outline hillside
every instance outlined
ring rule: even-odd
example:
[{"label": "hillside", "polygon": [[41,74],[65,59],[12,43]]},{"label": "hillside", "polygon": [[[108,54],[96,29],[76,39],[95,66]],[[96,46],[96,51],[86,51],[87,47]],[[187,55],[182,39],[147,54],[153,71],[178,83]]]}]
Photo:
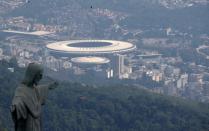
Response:
[{"label": "hillside", "polygon": [[186,32],[194,34],[199,34],[208,33],[209,31],[206,27],[208,26],[209,20],[208,14],[209,8],[208,2],[205,0],[171,0],[132,0],[128,2],[125,0],[109,0],[108,2],[104,0],[96,1],[88,0],[52,0],[54,1],[46,0],[34,0],[29,3],[18,7],[4,14],[5,17],[9,17],[22,16],[29,19],[33,19],[34,22],[38,22],[55,26],[61,26],[66,29],[66,33],[72,34],[72,32],[76,31],[77,35],[81,37],[94,36],[103,38],[106,37],[113,35],[116,40],[118,34],[114,34],[115,26],[120,28],[121,30],[126,29],[131,30],[135,29],[150,30],[158,30],[169,27],[173,28],[182,32]]},{"label": "hillside", "polygon": [[[154,131],[162,130],[179,131],[183,130],[198,131],[196,130],[206,131],[209,127],[209,105],[186,101],[181,99],[153,94],[141,89],[119,85],[117,85],[110,87],[93,87],[77,83],[61,82],[59,88],[51,92],[43,111],[43,125],[45,131],[97,131],[131,131],[138,130],[147,131],[156,130]],[[2,122],[2,126],[11,129],[13,124],[9,112],[9,107],[15,87],[22,77],[23,69],[17,68],[15,73],[8,72],[7,68],[13,66],[13,63],[0,62],[0,73],[3,74],[0,78],[1,83],[0,86],[0,126]]]}]

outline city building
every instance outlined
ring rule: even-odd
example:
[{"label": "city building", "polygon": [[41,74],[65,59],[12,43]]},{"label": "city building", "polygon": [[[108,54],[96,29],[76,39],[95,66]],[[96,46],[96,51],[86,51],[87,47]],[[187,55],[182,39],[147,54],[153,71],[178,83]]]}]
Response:
[{"label": "city building", "polygon": [[115,54],[113,59],[112,62],[113,74],[114,78],[117,78],[122,79],[124,73],[125,67],[124,62],[125,56],[120,54]]},{"label": "city building", "polygon": [[209,81],[204,81],[203,86],[203,94],[205,98],[206,96],[209,100]]},{"label": "city building", "polygon": [[0,56],[4,55],[3,54],[3,50],[4,49],[0,48]]},{"label": "city building", "polygon": [[181,75],[179,79],[177,81],[177,88],[179,88],[180,89],[185,87],[186,85],[187,83],[188,85],[188,74],[185,74]]}]

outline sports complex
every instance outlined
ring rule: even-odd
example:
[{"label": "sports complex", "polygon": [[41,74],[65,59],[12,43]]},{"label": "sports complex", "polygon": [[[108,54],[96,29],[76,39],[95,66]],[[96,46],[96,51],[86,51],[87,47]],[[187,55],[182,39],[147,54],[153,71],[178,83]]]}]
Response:
[{"label": "sports complex", "polygon": [[69,41],[62,41],[56,42],[49,44],[46,46],[47,50],[47,52],[56,57],[62,57],[67,58],[77,67],[83,68],[88,69],[86,68],[84,67],[90,67],[89,70],[92,67],[99,65],[105,70],[108,69],[108,78],[113,77],[120,77],[121,75],[125,70],[124,61],[124,55],[123,55],[136,49],[136,46],[133,44],[128,42],[111,40],[71,40]]}]

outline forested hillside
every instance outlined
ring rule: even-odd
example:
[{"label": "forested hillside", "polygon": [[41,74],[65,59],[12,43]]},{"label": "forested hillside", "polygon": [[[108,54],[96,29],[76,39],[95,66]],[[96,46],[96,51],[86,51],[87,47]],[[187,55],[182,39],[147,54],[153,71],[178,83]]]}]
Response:
[{"label": "forested hillside", "polygon": [[[190,131],[207,131],[209,128],[209,105],[191,102],[181,99],[154,94],[138,88],[119,85],[117,85],[110,87],[93,87],[78,83],[60,82],[59,88],[51,91],[43,111],[43,125],[44,131],[138,131],[140,130],[145,131],[158,130],[181,131],[189,130]],[[0,106],[0,126],[6,127],[8,131],[12,128],[13,124],[10,117],[9,108],[14,90],[18,83],[22,78],[24,69],[17,68],[13,62],[9,63],[0,61],[0,66]],[[7,67],[15,67],[15,72],[13,73],[8,70]]]},{"label": "forested hillside", "polygon": [[[112,26],[116,24],[121,28],[130,30],[135,29],[139,29],[148,30],[151,28],[157,29],[171,27],[183,32],[188,32],[193,34],[197,34],[208,33],[207,27],[209,22],[208,12],[209,7],[208,2],[199,1],[197,2],[191,2],[194,0],[180,0],[176,1],[166,0],[132,0],[127,2],[126,0],[108,0],[110,1],[102,0],[98,1],[88,0],[36,0],[24,5],[14,9],[14,10],[5,14],[5,16],[23,16],[27,18],[31,18],[35,20],[45,24],[56,25],[68,26],[72,28],[76,26],[77,31],[82,29],[82,32],[99,34],[108,30],[113,30]],[[110,14],[115,14],[112,16],[119,16],[115,18],[102,15],[97,17],[94,17],[98,15],[97,9],[109,11]],[[182,6],[186,8],[176,8]],[[122,14],[123,17],[118,17]],[[205,3],[203,4],[196,4],[198,3]],[[90,32],[86,32],[87,29]],[[173,10],[169,9],[172,8]]]}]

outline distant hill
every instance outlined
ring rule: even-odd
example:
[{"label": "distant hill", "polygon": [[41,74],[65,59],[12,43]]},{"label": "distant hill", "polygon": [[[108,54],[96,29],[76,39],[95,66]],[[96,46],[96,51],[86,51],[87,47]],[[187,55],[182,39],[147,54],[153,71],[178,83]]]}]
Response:
[{"label": "distant hill", "polygon": [[[144,90],[133,87],[116,85],[111,87],[93,87],[82,84],[76,83],[61,82],[59,88],[51,91],[43,111],[43,123],[44,131],[117,131],[151,131],[153,130],[158,131],[162,130],[177,131],[183,131],[187,130],[192,131],[207,131],[209,128],[209,105],[200,103],[197,103],[173,97],[169,97],[150,93]],[[9,107],[15,88],[20,81],[22,77],[24,69],[13,66],[14,62],[10,63],[0,61],[0,73],[3,74],[0,78],[1,83],[0,86],[0,123],[8,129],[11,129],[13,125],[9,111]],[[7,68],[12,66],[16,69],[15,73],[8,72]]]},{"label": "distant hill", "polygon": [[186,8],[194,6],[199,4],[200,5],[204,5],[209,3],[209,1],[207,0],[151,0],[154,1],[158,2],[158,3],[166,8],[171,9]]},{"label": "distant hill", "polygon": [[25,1],[26,0],[1,0],[0,3],[0,15],[11,11],[23,5],[24,5]]},{"label": "distant hill", "polygon": [[[131,0],[127,2],[126,0],[101,0],[97,1],[89,0],[35,0],[31,1],[31,2],[22,6],[19,6],[12,11],[9,12],[4,15],[5,17],[16,16],[24,16],[27,18],[34,18],[36,21],[53,25],[59,25],[66,26],[70,27],[69,30],[74,30],[84,32],[87,34],[99,34],[106,31],[109,28],[115,24],[119,24],[120,27],[128,29],[151,29],[156,28],[156,29],[169,27],[177,29],[183,32],[186,32],[194,34],[198,34],[209,33],[208,27],[209,25],[209,19],[208,15],[209,9],[209,5],[207,0]],[[96,9],[107,9],[111,12],[112,11],[119,12],[129,15],[124,19],[119,20],[119,23],[114,23],[114,20],[111,22],[107,16],[100,16],[99,18],[95,17],[95,13]]]}]

